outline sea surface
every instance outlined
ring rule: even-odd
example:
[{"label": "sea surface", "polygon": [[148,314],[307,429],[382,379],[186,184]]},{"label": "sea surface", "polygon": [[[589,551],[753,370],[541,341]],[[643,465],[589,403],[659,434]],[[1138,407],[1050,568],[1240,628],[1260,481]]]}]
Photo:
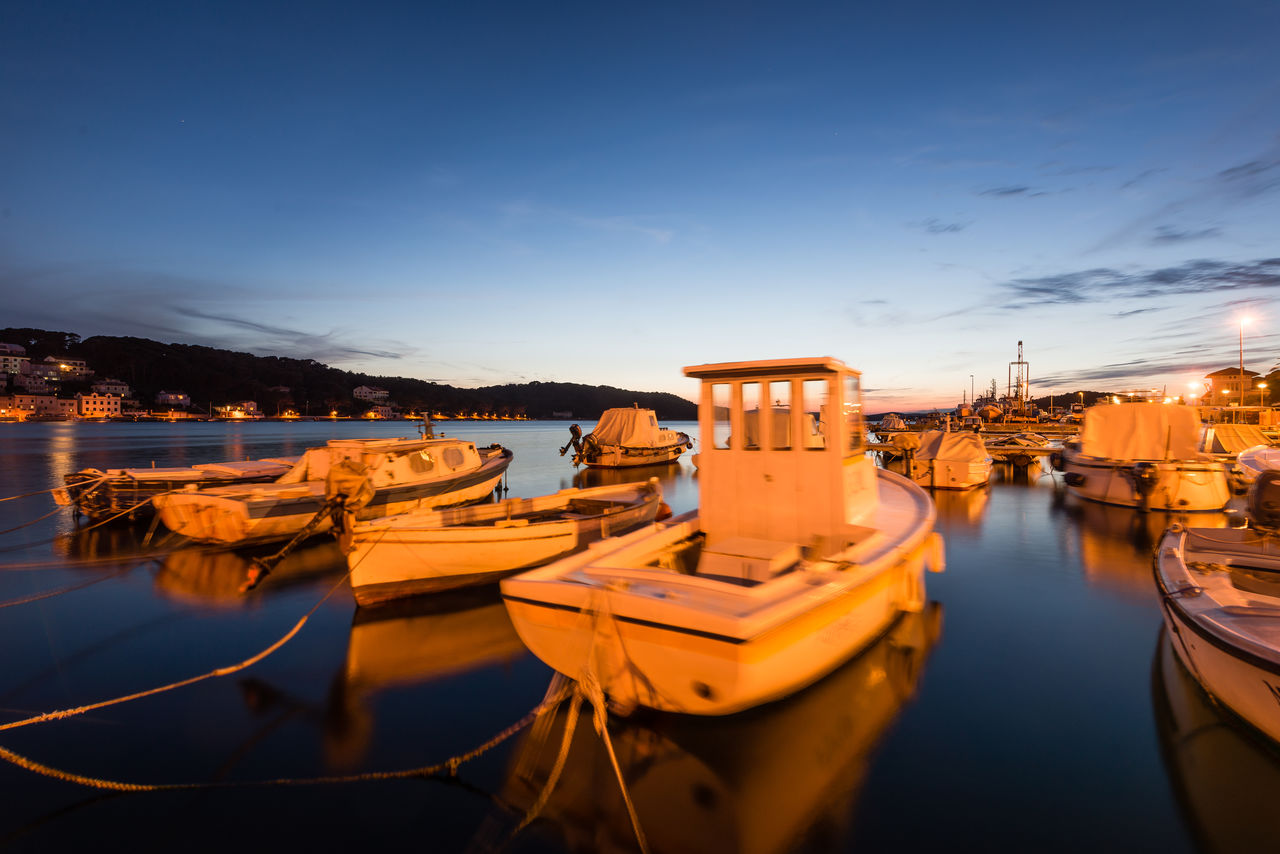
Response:
[{"label": "sea surface", "polygon": [[[792,698],[725,719],[649,714],[609,722],[607,747],[585,711],[572,730],[567,710],[527,719],[552,684],[552,672],[522,647],[492,586],[370,610],[355,607],[337,546],[326,540],[294,552],[255,591],[238,592],[249,563],[244,555],[185,546],[144,524],[87,528],[48,495],[65,474],[87,467],[165,466],[298,454],[331,438],[414,436],[412,422],[0,424],[0,806],[0,850],[37,852],[108,849],[191,851],[419,850],[540,852],[638,850],[636,824],[654,852],[893,851],[1274,851],[1280,831],[1280,760],[1275,749],[1208,702],[1169,653],[1150,567],[1153,544],[1172,517],[1078,503],[1048,471],[999,470],[991,486],[968,494],[937,493],[938,526],[946,541],[947,570],[927,577],[930,605],[831,676]],[[506,494],[528,496],[607,480],[609,473],[577,472],[557,450],[569,440],[568,422],[444,422],[444,433],[513,449]],[[697,507],[697,478],[688,460],[654,470],[675,513]],[[136,694],[138,698],[16,728],[5,724]],[[1199,514],[1195,524],[1225,524],[1225,514]],[[627,785],[624,799],[608,747]],[[696,424],[668,423],[694,435]]]}]

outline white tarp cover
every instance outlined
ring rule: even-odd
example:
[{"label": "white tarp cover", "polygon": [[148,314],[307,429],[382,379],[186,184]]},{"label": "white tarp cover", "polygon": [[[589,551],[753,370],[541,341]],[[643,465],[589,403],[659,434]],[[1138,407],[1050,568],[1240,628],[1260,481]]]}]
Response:
[{"label": "white tarp cover", "polygon": [[657,445],[659,429],[655,413],[652,409],[623,408],[606,409],[591,434],[601,445],[641,447],[652,447]]},{"label": "white tarp cover", "polygon": [[1122,461],[1163,460],[1183,460],[1199,458],[1201,423],[1195,410],[1189,406],[1148,403],[1121,403],[1095,406],[1086,410],[1080,436],[1082,453],[1090,456]]},{"label": "white tarp cover", "polygon": [[920,432],[920,445],[915,455],[916,460],[936,459],[954,461],[980,461],[988,459],[989,455],[980,435],[972,432],[948,432],[932,430]]}]

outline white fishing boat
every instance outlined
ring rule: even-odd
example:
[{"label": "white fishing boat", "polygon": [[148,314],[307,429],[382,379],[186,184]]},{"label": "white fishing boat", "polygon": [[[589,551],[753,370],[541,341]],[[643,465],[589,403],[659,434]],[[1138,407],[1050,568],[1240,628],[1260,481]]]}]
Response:
[{"label": "white fishing boat", "polygon": [[1087,409],[1079,437],[1064,443],[1061,461],[1066,485],[1080,497],[1099,502],[1143,509],[1187,512],[1221,510],[1232,494],[1225,464],[1200,451],[1201,423],[1195,409],[1185,405],[1143,403],[1102,404]]},{"label": "white fishing boat", "polygon": [[[859,373],[830,357],[716,364],[685,368],[685,375],[702,380],[699,420],[702,445],[699,475],[700,509],[594,545],[584,552],[501,581],[500,588],[516,629],[532,652],[557,671],[588,686],[598,685],[620,714],[639,706],[702,715],[728,714],[786,696],[822,677],[873,641],[902,612],[924,607],[924,569],[943,569],[942,537],[933,531],[936,510],[926,492],[906,478],[877,468],[866,452]],[[747,442],[746,417],[751,410],[774,407],[789,412],[781,427],[771,418],[757,418],[758,441]]]},{"label": "white fishing boat", "polygon": [[310,525],[310,533],[320,533],[333,527],[333,516],[321,510],[337,508],[337,499],[358,521],[412,511],[470,503],[489,496],[510,464],[512,452],[497,445],[479,448],[472,442],[454,438],[330,440],[325,447],[309,449],[295,466],[274,482],[254,485],[187,489],[155,496],[154,503],[161,520],[168,528],[193,540],[234,546],[294,537]]},{"label": "white fishing boat", "polygon": [[1211,696],[1272,739],[1280,742],[1280,706],[1277,702],[1280,680],[1280,529],[1280,473],[1262,474],[1251,489],[1249,503],[1252,527],[1211,529],[1172,525],[1161,539],[1155,558],[1155,579],[1162,598],[1164,619],[1179,658]]},{"label": "white fishing boat", "polygon": [[980,435],[973,432],[951,432],[932,430],[916,434],[906,434],[906,438],[917,438],[919,443],[908,457],[906,464],[909,475],[916,483],[929,488],[965,490],[988,484],[993,462]]},{"label": "white fishing boat", "polygon": [[653,521],[661,503],[662,492],[656,477],[648,481],[583,489],[571,488],[536,498],[510,498],[496,503],[402,514],[358,523],[353,528],[353,549],[348,555],[352,591],[358,604],[367,605],[401,597],[494,581],[518,571],[538,566],[585,548],[588,544]]},{"label": "white fishing boat", "polygon": [[571,441],[559,450],[562,457],[572,446],[574,452],[572,459],[574,466],[583,465],[598,467],[628,467],[673,462],[686,450],[692,448],[692,441],[686,433],[661,428],[653,409],[629,408],[613,408],[605,410],[594,429],[584,437],[577,423],[570,427]]},{"label": "white fishing boat", "polygon": [[64,487],[53,491],[54,502],[63,506],[74,506],[76,510],[94,521],[116,517],[149,518],[154,514],[152,499],[158,495],[190,487],[198,488],[270,482],[284,475],[298,462],[298,457],[239,461],[214,462],[184,467],[147,467],[107,469],[87,468],[64,476]]}]

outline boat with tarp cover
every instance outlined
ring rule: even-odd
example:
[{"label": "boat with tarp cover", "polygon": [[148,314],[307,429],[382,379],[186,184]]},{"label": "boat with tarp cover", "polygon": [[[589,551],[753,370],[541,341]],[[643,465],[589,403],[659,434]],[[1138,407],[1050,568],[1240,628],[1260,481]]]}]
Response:
[{"label": "boat with tarp cover", "polygon": [[1140,402],[1100,405],[1086,409],[1080,436],[1064,443],[1061,460],[1065,483],[1076,495],[1089,500],[1146,510],[1185,511],[1220,511],[1232,495],[1225,463],[1201,451],[1201,423],[1195,409],[1187,405]]},{"label": "boat with tarp cover", "polygon": [[595,467],[624,467],[650,465],[676,461],[684,451],[692,448],[692,439],[683,432],[660,428],[654,409],[637,408],[613,408],[605,410],[594,429],[584,437],[578,424],[570,426],[571,440],[559,450],[562,457],[571,447],[574,452],[572,459],[574,466],[583,465]]},{"label": "boat with tarp cover", "polygon": [[[905,477],[878,468],[867,454],[859,373],[830,357],[711,364],[685,368],[685,375],[701,380],[699,509],[593,545],[583,552],[501,581],[500,588],[516,629],[531,651],[555,670],[588,686],[598,686],[616,710],[625,714],[637,706],[702,715],[729,714],[787,696],[827,674],[880,636],[901,612],[916,612],[925,606],[924,571],[943,569],[942,537],[933,530],[936,512],[928,493]],[[755,418],[756,438],[748,444],[747,414],[775,408],[788,413],[784,419]]]}]

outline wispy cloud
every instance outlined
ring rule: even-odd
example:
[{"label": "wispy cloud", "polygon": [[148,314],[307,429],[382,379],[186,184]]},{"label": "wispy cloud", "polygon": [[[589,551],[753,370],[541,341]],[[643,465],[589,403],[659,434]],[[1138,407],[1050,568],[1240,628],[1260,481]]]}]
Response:
[{"label": "wispy cloud", "polygon": [[1280,257],[1245,263],[1236,263],[1208,260],[1192,260],[1178,266],[1136,271],[1124,271],[1111,268],[1099,268],[1035,278],[1016,279],[998,284],[1009,295],[1002,307],[1008,309],[1020,309],[1043,305],[1070,304],[1126,299],[1152,299],[1170,296],[1280,287]]},{"label": "wispy cloud", "polygon": [[1012,198],[1016,197],[1031,198],[1049,195],[1050,191],[1023,185],[1010,185],[985,189],[977,192],[979,196],[1002,198]]},{"label": "wispy cloud", "polygon": [[932,234],[939,234],[954,233],[962,231],[971,223],[944,222],[935,218],[929,218],[922,221],[913,222],[908,224],[914,228],[918,228]]},{"label": "wispy cloud", "polygon": [[1150,243],[1154,245],[1163,245],[1176,244],[1205,239],[1220,237],[1222,232],[1219,228],[1213,227],[1197,230],[1180,230],[1168,225],[1156,227],[1156,232],[1150,239]]},{"label": "wispy cloud", "polygon": [[592,230],[641,235],[660,244],[669,243],[676,235],[675,229],[658,227],[648,223],[653,217],[630,215],[596,216],[555,208],[535,205],[529,202],[521,200],[507,203],[499,206],[500,213],[509,220],[530,221],[540,220],[565,223]]}]

